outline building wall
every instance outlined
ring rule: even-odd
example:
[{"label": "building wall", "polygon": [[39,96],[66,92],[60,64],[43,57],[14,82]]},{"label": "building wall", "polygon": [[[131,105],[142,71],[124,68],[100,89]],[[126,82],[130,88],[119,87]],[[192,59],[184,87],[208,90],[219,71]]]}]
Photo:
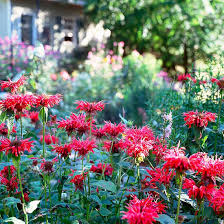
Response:
[{"label": "building wall", "polygon": [[10,24],[11,11],[10,0],[0,0],[0,22],[1,20],[0,25],[0,37],[3,38],[7,36],[10,36],[11,32],[11,22]]},{"label": "building wall", "polygon": [[39,1],[21,0],[12,0],[12,33],[18,35],[19,39],[23,40],[25,34],[26,38],[24,39],[29,39],[28,44],[34,44],[38,39],[45,44],[53,46],[55,50],[62,50],[60,51],[72,50],[72,48],[76,47],[79,41],[78,38],[79,27],[77,25],[79,20],[83,18],[82,6],[73,4],[53,2],[45,0],[40,0],[38,4],[35,4]]}]

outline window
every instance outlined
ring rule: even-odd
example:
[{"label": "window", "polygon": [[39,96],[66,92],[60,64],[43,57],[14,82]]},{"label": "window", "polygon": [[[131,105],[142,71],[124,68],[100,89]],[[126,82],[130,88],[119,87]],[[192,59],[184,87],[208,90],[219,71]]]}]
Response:
[{"label": "window", "polygon": [[24,43],[31,45],[33,42],[33,37],[32,39],[33,34],[32,30],[33,24],[33,16],[31,15],[22,15],[21,20],[21,38]]}]

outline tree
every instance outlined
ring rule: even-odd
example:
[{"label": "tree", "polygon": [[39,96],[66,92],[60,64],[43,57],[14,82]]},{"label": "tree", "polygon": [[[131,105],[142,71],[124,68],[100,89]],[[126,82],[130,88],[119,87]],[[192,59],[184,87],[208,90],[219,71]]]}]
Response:
[{"label": "tree", "polygon": [[188,69],[194,63],[196,59],[205,59],[220,50],[220,45],[224,32],[223,26],[224,16],[224,1],[220,0],[132,0],[88,0],[84,11],[90,16],[91,20],[97,23],[102,20],[104,21],[104,27],[111,30],[110,45],[114,41],[125,41],[125,53],[127,54],[135,48],[141,53],[146,52],[152,52],[156,57],[161,59],[163,63],[163,67],[169,71],[176,69],[176,65],[182,65],[187,73]]}]

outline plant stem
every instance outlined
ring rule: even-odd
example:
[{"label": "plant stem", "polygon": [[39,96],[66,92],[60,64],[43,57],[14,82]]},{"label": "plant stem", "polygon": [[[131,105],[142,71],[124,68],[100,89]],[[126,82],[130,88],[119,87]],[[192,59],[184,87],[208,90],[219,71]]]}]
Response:
[{"label": "plant stem", "polygon": [[138,183],[139,197],[139,199],[141,199],[140,196],[141,198],[141,194],[140,190],[141,192],[140,178],[140,173],[139,164],[137,164],[137,177],[138,181],[137,179]]},{"label": "plant stem", "polygon": [[[46,178],[45,173],[43,177],[44,182],[44,186],[45,200],[45,206],[47,210],[47,189],[46,182]],[[48,224],[48,218],[46,214],[46,224]]]},{"label": "plant stem", "polygon": [[23,134],[22,125],[22,116],[20,116],[20,124],[21,136],[21,140],[23,138]]},{"label": "plant stem", "polygon": [[43,151],[43,158],[45,158],[45,121],[43,121],[43,131],[42,135],[43,135],[42,141]]},{"label": "plant stem", "polygon": [[179,218],[180,206],[181,192],[182,190],[183,176],[181,173],[180,176],[179,191],[178,202],[177,211],[175,223],[178,224]]},{"label": "plant stem", "polygon": [[[51,194],[51,188],[50,181],[50,177],[48,177],[48,186],[49,194],[50,208],[52,208]],[[53,219],[52,212],[50,212],[51,214],[51,224],[53,224]]]},{"label": "plant stem", "polygon": [[217,143],[219,130],[220,124],[221,111],[222,103],[222,90],[220,90],[220,96],[221,94],[219,101],[219,107],[217,121],[217,132],[215,136],[215,140],[214,153],[218,152],[217,151]]},{"label": "plant stem", "polygon": [[25,218],[25,223],[28,224],[28,217],[27,213],[25,209],[25,201],[23,191],[21,178],[20,171],[20,163],[17,167],[17,172],[19,180],[19,184],[22,197],[22,207]]}]

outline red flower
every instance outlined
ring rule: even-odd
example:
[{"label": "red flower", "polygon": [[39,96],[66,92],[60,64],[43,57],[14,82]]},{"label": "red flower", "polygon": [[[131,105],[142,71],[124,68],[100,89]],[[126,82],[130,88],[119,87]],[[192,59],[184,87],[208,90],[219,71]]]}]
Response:
[{"label": "red flower", "polygon": [[199,153],[193,154],[193,155],[189,157],[191,168],[192,170],[197,172],[197,174],[201,174],[202,175],[202,179],[205,180],[211,181],[217,176],[222,177],[224,174],[224,160],[219,159],[221,158],[214,157],[216,158],[210,157],[212,158],[208,157],[207,153],[197,152]]},{"label": "red flower", "polygon": [[78,109],[81,111],[85,111],[88,115],[92,115],[96,114],[97,111],[102,111],[104,109],[105,103],[102,102],[104,101],[96,102],[92,102],[92,103],[85,101],[76,101],[75,104],[79,105],[75,108]]},{"label": "red flower", "polygon": [[50,115],[50,119],[51,118],[49,122],[48,123],[50,126],[58,123],[57,120],[57,116],[55,115]]},{"label": "red flower", "polygon": [[39,112],[32,111],[34,112],[29,112],[28,115],[29,119],[30,117],[31,123],[35,124],[39,119]]},{"label": "red flower", "polygon": [[216,83],[221,90],[224,89],[224,77],[220,79],[212,78],[211,81],[212,83]]},{"label": "red flower", "polygon": [[95,141],[93,140],[85,139],[87,140],[80,139],[82,140],[78,139],[79,140],[75,139],[74,139],[72,143],[73,144],[73,148],[77,153],[78,151],[78,156],[84,157],[85,156],[90,152],[94,152],[93,150],[96,146]]},{"label": "red flower", "polygon": [[177,80],[181,82],[184,82],[188,80],[189,79],[191,79],[191,75],[189,74],[181,74],[183,75],[178,75]]},{"label": "red flower", "polygon": [[114,123],[114,124],[110,122],[105,122],[105,124],[103,128],[104,132],[111,137],[114,138],[123,133],[125,129],[125,125],[121,123],[118,124]]},{"label": "red flower", "polygon": [[201,112],[195,111],[197,112],[191,111],[190,111],[183,114],[185,117],[184,116],[185,125],[188,125],[190,129],[192,125],[200,128],[204,128],[207,127],[209,121],[210,122],[215,122],[216,116],[216,114],[215,113],[207,112]]},{"label": "red flower", "polygon": [[68,135],[71,135],[72,133],[77,131],[79,134],[83,134],[90,130],[90,121],[86,121],[86,116],[83,114],[75,115],[73,112],[68,119],[64,120],[62,118],[62,120],[58,122],[58,128],[60,128],[65,129]]},{"label": "red flower", "polygon": [[148,178],[150,178],[150,183],[157,183],[167,185],[171,184],[170,183],[170,182],[175,174],[175,172],[171,171],[161,168],[156,168],[153,170],[147,170],[147,171],[150,176],[146,176],[146,180]]},{"label": "red flower", "polygon": [[194,180],[185,178],[183,185],[183,189],[187,189],[189,197],[195,199],[200,202],[202,199],[207,198],[211,198],[211,193],[214,189],[214,185],[213,184],[209,184],[208,186],[201,184],[196,184]]},{"label": "red flower", "polygon": [[35,104],[36,100],[36,99],[33,95],[29,95],[29,94],[24,95],[20,94],[22,95],[8,95],[6,98],[6,99],[0,101],[0,107],[3,111],[7,111],[7,110],[11,111],[15,113],[19,113],[24,112],[27,107],[31,107]]},{"label": "red flower", "polygon": [[[0,180],[1,184],[5,185],[7,189],[7,191],[15,191],[13,190],[18,189],[18,180],[16,176],[16,168],[13,166],[7,166],[3,168],[4,169],[0,171]],[[9,173],[9,168],[10,170],[10,176]]]},{"label": "red flower", "polygon": [[219,215],[220,215],[224,214],[224,184],[220,187],[221,188],[213,192],[213,195],[210,201],[215,212]]},{"label": "red flower", "polygon": [[159,163],[165,154],[165,153],[167,150],[167,146],[163,143],[161,143],[165,141],[163,139],[162,141],[157,137],[153,146],[152,155],[153,153],[156,157],[156,163],[159,164]]},{"label": "red flower", "polygon": [[40,168],[43,172],[48,174],[53,172],[54,170],[53,169],[53,165],[54,165],[53,161],[43,161],[43,164],[42,162]]},{"label": "red flower", "polygon": [[128,212],[123,212],[124,214],[122,218],[123,219],[127,219],[127,222],[130,224],[148,224],[157,223],[156,218],[158,218],[161,213],[165,212],[165,204],[164,206],[161,202],[157,202],[152,199],[154,198],[149,197],[145,199],[139,200],[135,195],[134,197],[129,203],[127,207]]},{"label": "red flower", "polygon": [[107,176],[111,176],[113,172],[113,168],[112,168],[111,164],[103,164],[102,166],[102,163],[99,163],[97,166],[93,165],[92,166],[90,170],[90,171],[101,174],[104,172],[104,175]]},{"label": "red flower", "polygon": [[173,147],[169,150],[167,150],[167,151],[163,158],[166,163],[164,165],[164,169],[174,168],[176,170],[181,173],[185,172],[186,170],[190,169],[190,164],[189,159],[185,156],[185,152],[182,150],[185,148]]},{"label": "red flower", "polygon": [[[47,145],[54,144],[55,144],[59,142],[59,139],[54,135],[46,134],[44,140],[45,138],[45,142]],[[42,144],[43,138],[43,137],[42,135],[40,139],[40,140]]]},{"label": "red flower", "polygon": [[[6,137],[8,134],[8,128],[6,124],[5,123],[1,123],[0,126],[0,134]],[[15,127],[13,126],[11,133],[16,133]]]},{"label": "red flower", "polygon": [[92,129],[92,132],[93,136],[94,136],[99,139],[103,138],[106,134],[104,129],[102,128],[94,128],[96,129]]},{"label": "red flower", "polygon": [[138,129],[136,128],[130,129],[126,129],[124,133],[125,139],[124,137],[123,146],[126,150],[126,153],[130,156],[135,158],[139,158],[141,157],[143,158],[149,155],[149,151],[153,149],[154,140],[155,140],[152,130],[150,129],[146,126],[143,127]]},{"label": "red flower", "polygon": [[27,78],[23,75],[16,81],[13,81],[9,79],[7,80],[9,81],[1,81],[0,83],[1,85],[1,89],[4,90],[5,88],[9,88],[13,94],[14,93],[17,92],[18,88],[23,85],[25,84]]},{"label": "red flower", "polygon": [[85,177],[83,174],[78,174],[80,175],[75,175],[74,178],[73,178],[69,181],[74,184],[75,184],[76,189],[74,190],[77,191],[77,189],[82,190],[83,190],[84,181]]},{"label": "red flower", "polygon": [[60,94],[52,95],[47,95],[43,94],[41,95],[37,95],[36,98],[36,106],[39,107],[39,106],[44,107],[53,107],[54,105],[58,105],[61,100],[62,100],[62,96]]},{"label": "red flower", "polygon": [[73,148],[73,145],[71,144],[65,144],[62,146],[54,146],[52,150],[53,151],[54,151],[60,155],[61,155],[62,158],[67,158],[70,154]]},{"label": "red flower", "polygon": [[104,141],[104,143],[103,148],[104,148],[109,152],[111,151],[113,153],[120,153],[120,149],[123,149],[124,145],[122,141],[113,141],[113,144],[112,141]]},{"label": "red flower", "polygon": [[33,148],[33,141],[30,141],[30,138],[21,140],[18,140],[16,137],[14,141],[8,140],[10,139],[5,138],[5,139],[0,140],[2,150],[6,152],[6,154],[10,154],[9,153],[17,157],[24,153],[24,151],[32,152],[31,151],[32,146]]}]

